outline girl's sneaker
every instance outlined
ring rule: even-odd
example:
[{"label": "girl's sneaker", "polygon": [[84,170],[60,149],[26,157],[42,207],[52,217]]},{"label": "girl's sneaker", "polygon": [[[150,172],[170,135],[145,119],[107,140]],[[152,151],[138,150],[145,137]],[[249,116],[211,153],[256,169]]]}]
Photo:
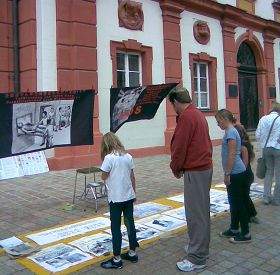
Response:
[{"label": "girl's sneaker", "polygon": [[101,263],[101,267],[107,269],[121,269],[123,267],[122,260],[116,261],[115,262],[114,258],[112,258],[108,260]]},{"label": "girl's sneaker", "polygon": [[231,238],[239,235],[240,234],[239,232],[235,233],[231,231],[233,230],[229,229],[223,232],[220,232],[219,235],[220,237]]},{"label": "girl's sneaker", "polygon": [[235,244],[240,243],[247,243],[251,242],[251,238],[250,234],[249,236],[242,235],[240,232],[238,235],[232,238],[230,238],[229,242],[230,240],[230,242]]},{"label": "girl's sneaker", "polygon": [[138,255],[136,255],[136,254],[132,256],[128,254],[130,253],[128,252],[121,255],[121,257],[122,259],[127,260],[133,263],[136,263],[138,260]]}]

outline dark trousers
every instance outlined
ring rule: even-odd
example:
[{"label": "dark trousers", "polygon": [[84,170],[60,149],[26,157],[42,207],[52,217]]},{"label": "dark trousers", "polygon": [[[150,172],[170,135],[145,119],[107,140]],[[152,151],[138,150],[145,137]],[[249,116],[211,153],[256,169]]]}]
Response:
[{"label": "dark trousers", "polygon": [[230,228],[234,230],[238,230],[240,225],[241,229],[241,233],[244,235],[249,233],[248,218],[248,212],[246,208],[246,203],[248,200],[248,188],[247,175],[246,171],[238,174],[232,174],[230,178],[230,185],[227,185],[228,199],[230,205],[231,223]]},{"label": "dark trousers", "polygon": [[118,256],[122,253],[121,252],[122,237],[120,227],[121,229],[121,216],[123,212],[124,219],[124,223],[127,229],[129,241],[129,245],[131,250],[135,250],[139,245],[136,238],[136,232],[134,223],[133,212],[133,201],[135,200],[130,200],[128,201],[115,203],[111,202],[109,203],[110,209],[111,230],[112,232],[113,252],[114,256]]},{"label": "dark trousers", "polygon": [[246,175],[247,181],[247,193],[245,202],[245,206],[247,210],[248,214],[248,218],[249,218],[253,217],[257,215],[257,211],[256,210],[253,202],[250,196],[250,188],[252,183],[254,179],[254,176],[252,170],[247,168],[246,173],[248,174]]}]

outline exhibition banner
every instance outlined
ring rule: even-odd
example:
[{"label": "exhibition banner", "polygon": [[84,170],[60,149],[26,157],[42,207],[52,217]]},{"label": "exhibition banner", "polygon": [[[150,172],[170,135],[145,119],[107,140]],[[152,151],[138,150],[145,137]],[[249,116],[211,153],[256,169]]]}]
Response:
[{"label": "exhibition banner", "polygon": [[115,88],[110,88],[110,131],[115,133],[124,123],[132,121],[136,121],[146,119],[152,119],[155,115],[161,103],[168,94],[178,83],[168,83],[170,84],[152,85],[137,87]]},{"label": "exhibition banner", "polygon": [[59,146],[67,146],[88,145],[93,144],[93,120],[94,90],[74,90],[76,91],[52,92],[20,93],[0,93],[0,122],[1,126],[0,131],[0,158],[3,158],[30,152],[38,151]]}]

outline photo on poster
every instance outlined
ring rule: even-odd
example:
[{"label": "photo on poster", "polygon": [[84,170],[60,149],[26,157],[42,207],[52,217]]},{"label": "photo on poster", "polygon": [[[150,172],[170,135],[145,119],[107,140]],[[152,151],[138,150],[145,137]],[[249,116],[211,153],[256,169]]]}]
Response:
[{"label": "photo on poster", "polygon": [[58,101],[37,102],[14,104],[13,107],[13,118],[15,121],[15,125],[13,135],[12,153],[15,154],[20,152],[31,151],[38,149],[43,149],[52,147],[58,145],[64,145],[71,144],[71,117],[74,100],[56,100]]},{"label": "photo on poster", "polygon": [[60,244],[45,248],[33,255],[27,258],[31,260],[42,267],[54,273],[64,270],[70,267],[93,259],[93,257],[77,249],[64,244]]},{"label": "photo on poster", "polygon": [[171,217],[167,215],[159,214],[161,215],[156,215],[141,219],[136,222],[142,225],[142,224],[149,227],[154,228],[161,231],[169,231],[180,228],[187,225],[185,220],[181,220]]},{"label": "photo on poster", "polygon": [[[135,223],[136,237],[138,242],[141,242],[150,239],[158,237],[162,232],[158,230],[144,225],[136,222]],[[123,239],[128,241],[129,239],[126,226],[124,225],[121,226],[121,231],[122,237]],[[104,232],[111,234],[111,229],[109,229]]]},{"label": "photo on poster", "polygon": [[[99,233],[90,236],[84,237],[69,243],[69,244],[74,246],[85,252],[90,253],[97,257],[103,256],[108,254],[113,251],[112,242],[112,236],[108,234],[103,233]],[[121,247],[124,248],[129,246],[128,242],[123,240],[122,243]]]}]

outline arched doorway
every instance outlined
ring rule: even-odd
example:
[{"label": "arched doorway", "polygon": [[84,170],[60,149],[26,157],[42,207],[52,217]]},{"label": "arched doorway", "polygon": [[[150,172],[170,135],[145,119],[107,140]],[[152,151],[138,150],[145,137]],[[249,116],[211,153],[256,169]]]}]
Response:
[{"label": "arched doorway", "polygon": [[244,42],[240,45],[237,56],[238,70],[239,99],[240,121],[244,126],[248,130],[255,130],[257,126],[259,118],[258,99],[257,71],[255,55],[248,43]]}]

